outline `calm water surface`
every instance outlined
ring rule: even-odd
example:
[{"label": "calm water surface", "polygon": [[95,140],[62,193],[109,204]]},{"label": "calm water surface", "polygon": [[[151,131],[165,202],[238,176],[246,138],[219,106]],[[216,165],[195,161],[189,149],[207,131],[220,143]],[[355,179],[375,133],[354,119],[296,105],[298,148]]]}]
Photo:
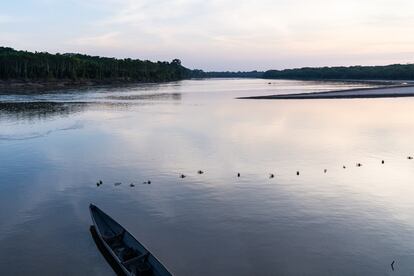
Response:
[{"label": "calm water surface", "polygon": [[[126,227],[175,275],[414,275],[414,161],[406,158],[414,152],[414,98],[294,101],[236,100],[234,97],[297,92],[308,92],[363,86],[358,84],[276,81],[227,79],[223,80],[196,80],[165,84],[59,92],[36,95],[0,95],[0,275],[112,275],[113,271],[96,248],[90,233],[89,203],[95,203]],[[101,178],[105,184],[98,188],[95,184]],[[396,260],[394,273],[390,267],[391,260]],[[180,172],[188,175],[184,180],[178,177]],[[152,185],[141,184],[150,178]],[[275,173],[275,179],[269,179],[269,173]],[[199,169],[206,172],[202,175],[196,174]]]}]

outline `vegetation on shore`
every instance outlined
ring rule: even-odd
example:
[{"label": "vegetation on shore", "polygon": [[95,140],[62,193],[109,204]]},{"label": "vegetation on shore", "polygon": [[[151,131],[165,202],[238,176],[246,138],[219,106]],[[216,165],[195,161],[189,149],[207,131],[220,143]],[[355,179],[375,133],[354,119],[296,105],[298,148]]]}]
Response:
[{"label": "vegetation on shore", "polygon": [[129,59],[120,59],[86,55],[80,54],[52,54],[44,52],[37,52],[19,51],[6,47],[0,47],[0,80],[7,81],[56,81],[61,80],[84,81],[91,81],[98,82],[102,81],[133,82],[155,82],[181,80],[192,76],[192,70],[183,67],[180,60],[175,59],[171,62],[152,62],[147,60]]},{"label": "vegetation on shore", "polygon": [[311,80],[331,80],[335,79],[348,80],[414,80],[414,64],[393,64],[395,65],[379,66],[371,66],[329,67],[308,67],[291,69],[277,70],[269,70],[264,72],[258,71],[240,72],[205,72],[203,77],[218,78],[253,78],[276,79],[288,79]]},{"label": "vegetation on shore", "polygon": [[208,78],[262,78],[264,72],[258,71],[239,71],[235,72],[227,71],[222,72],[218,71],[213,71],[209,72],[202,72],[203,77]]},{"label": "vegetation on shore", "polygon": [[414,80],[414,64],[393,64],[395,65],[379,66],[361,66],[339,67],[326,67],[314,68],[308,67],[295,69],[273,70],[266,71],[262,76],[262,78],[269,79],[287,79],[316,80],[337,79],[360,80]]},{"label": "vegetation on shore", "polygon": [[0,47],[0,88],[7,86],[11,83],[22,82],[30,83],[35,82],[57,87],[61,83],[79,86],[86,84],[100,84],[146,82],[156,82],[173,81],[194,78],[254,78],[277,79],[323,80],[336,79],[363,80],[414,80],[414,64],[398,64],[382,66],[321,67],[317,68],[308,67],[293,69],[261,71],[215,72],[205,72],[201,70],[191,70],[181,65],[181,61],[177,58],[170,62],[152,62],[147,60],[131,59],[120,59],[69,53],[63,54],[52,54],[45,52],[37,52],[19,51],[6,47]]}]

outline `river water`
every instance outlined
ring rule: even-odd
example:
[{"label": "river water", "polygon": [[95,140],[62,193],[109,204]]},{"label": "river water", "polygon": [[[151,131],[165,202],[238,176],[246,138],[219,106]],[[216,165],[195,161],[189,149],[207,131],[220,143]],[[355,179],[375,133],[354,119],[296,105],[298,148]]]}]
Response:
[{"label": "river water", "polygon": [[[89,231],[91,221],[87,205],[94,203],[123,225],[175,275],[414,275],[414,161],[406,157],[414,153],[414,98],[325,100],[239,100],[235,97],[245,96],[322,91],[368,86],[366,84],[330,82],[274,81],[251,79],[212,79],[208,80],[191,80],[172,83],[53,92],[34,95],[1,94],[0,102],[0,275],[113,275],[113,271],[97,249]],[[389,266],[395,259],[395,272]],[[97,188],[97,180],[102,180],[104,184]],[[141,184],[150,179],[152,184]]]}]

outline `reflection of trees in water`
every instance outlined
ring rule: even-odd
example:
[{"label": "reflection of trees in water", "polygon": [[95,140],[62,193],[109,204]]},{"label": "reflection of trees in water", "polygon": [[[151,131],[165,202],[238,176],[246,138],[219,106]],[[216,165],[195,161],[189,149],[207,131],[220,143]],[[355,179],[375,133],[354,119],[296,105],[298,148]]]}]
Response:
[{"label": "reflection of trees in water", "polygon": [[60,116],[67,116],[73,113],[81,112],[85,110],[88,104],[84,103],[69,103],[47,102],[10,102],[8,103],[0,103],[0,118],[10,118],[18,120],[37,119],[46,119],[51,117]]},{"label": "reflection of trees in water", "polygon": [[151,104],[151,101],[180,101],[182,97],[180,93],[152,93],[150,94],[128,95],[116,95],[105,97],[102,102],[53,102],[49,101],[27,102],[0,102],[0,119],[29,120],[40,120],[58,116],[63,117],[69,116],[71,114],[81,112],[88,110],[127,110],[133,106]]},{"label": "reflection of trees in water", "polygon": [[67,102],[63,103],[55,102],[11,102],[9,103],[0,103],[0,119],[27,120],[41,120],[59,116],[60,117],[65,117],[75,113],[83,112],[89,109],[115,109],[120,110],[129,108],[130,104],[126,103],[99,103],[77,102]]}]

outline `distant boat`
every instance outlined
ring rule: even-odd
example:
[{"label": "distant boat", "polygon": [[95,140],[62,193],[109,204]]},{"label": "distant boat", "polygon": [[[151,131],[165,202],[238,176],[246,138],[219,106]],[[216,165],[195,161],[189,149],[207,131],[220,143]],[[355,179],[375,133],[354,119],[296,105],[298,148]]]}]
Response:
[{"label": "distant boat", "polygon": [[142,275],[169,276],[171,275],[165,267],[138,241],[124,228],[109,216],[93,204],[90,204],[90,211],[93,223],[95,227],[97,235],[111,255],[117,262],[126,275],[137,276]]}]

